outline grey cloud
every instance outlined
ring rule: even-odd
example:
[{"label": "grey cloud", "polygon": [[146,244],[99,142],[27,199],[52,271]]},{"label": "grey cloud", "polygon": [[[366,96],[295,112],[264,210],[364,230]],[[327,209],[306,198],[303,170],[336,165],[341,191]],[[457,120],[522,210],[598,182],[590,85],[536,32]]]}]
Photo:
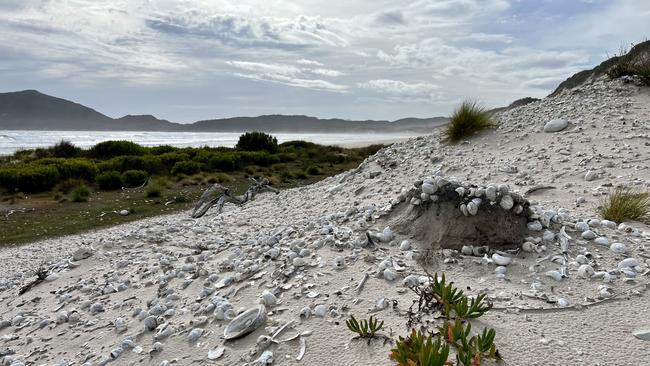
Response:
[{"label": "grey cloud", "polygon": [[378,23],[384,25],[404,25],[407,23],[404,14],[401,10],[390,10],[381,12],[375,16],[374,20]]}]

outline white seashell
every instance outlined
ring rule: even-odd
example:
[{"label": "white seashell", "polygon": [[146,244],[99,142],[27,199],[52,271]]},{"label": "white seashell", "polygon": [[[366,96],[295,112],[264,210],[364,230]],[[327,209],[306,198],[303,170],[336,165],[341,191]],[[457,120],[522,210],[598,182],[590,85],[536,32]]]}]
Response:
[{"label": "white seashell", "polygon": [[477,214],[478,212],[478,206],[473,200],[467,204],[467,210],[469,214],[473,216]]},{"label": "white seashell", "polygon": [[188,335],[188,340],[190,343],[194,343],[195,342],[200,338],[204,331],[203,329],[199,328],[193,328]]},{"label": "white seashell", "polygon": [[522,213],[524,209],[523,210],[523,206],[519,205],[516,205],[513,210],[516,215],[517,213],[517,215]]},{"label": "white seashell", "polygon": [[272,364],[274,362],[273,355],[272,351],[269,350],[265,350],[259,358],[254,361],[253,360],[252,366],[264,366]]},{"label": "white seashell", "polygon": [[271,307],[277,304],[277,298],[274,294],[267,290],[264,290],[261,295],[260,297],[261,297],[260,301],[267,307]]},{"label": "white seashell", "polygon": [[585,230],[587,231],[582,232],[581,236],[583,239],[590,240],[595,239],[597,236],[594,232],[590,230]]},{"label": "white seashell", "polygon": [[499,266],[507,266],[513,262],[513,258],[500,255],[496,253],[495,253],[493,254],[492,255],[492,261]]},{"label": "white seashell", "polygon": [[495,268],[494,272],[498,275],[506,275],[507,273],[507,267],[503,266],[499,266]]},{"label": "white seashell", "polygon": [[473,248],[474,247],[465,245],[466,246],[462,246],[461,251],[462,254],[468,256],[474,255],[473,254]]},{"label": "white seashell", "polygon": [[618,263],[618,268],[620,269],[627,268],[631,268],[635,267],[639,265],[639,262],[634,258],[627,258]]},{"label": "white seashell", "polygon": [[385,270],[384,268],[383,274],[384,278],[389,281],[393,281],[396,279],[397,275],[393,269],[391,268],[386,268]]},{"label": "white seashell", "polygon": [[327,312],[327,306],[323,304],[321,304],[314,307],[314,309],[313,314],[317,316],[322,318],[325,317],[325,316]]},{"label": "white seashell", "polygon": [[521,247],[524,252],[529,252],[527,253],[534,252],[536,248],[536,246],[534,243],[527,241],[523,243]]},{"label": "white seashell", "polygon": [[465,195],[466,189],[463,187],[459,187],[455,189],[455,190],[461,198],[462,197]]},{"label": "white seashell", "polygon": [[467,208],[466,204],[461,204],[460,206],[460,210],[463,214],[464,216],[468,216],[469,213]]},{"label": "white seashell", "polygon": [[538,221],[532,221],[534,222],[530,222],[527,224],[528,230],[533,231],[541,231],[543,228],[542,224]]},{"label": "white seashell", "polygon": [[419,285],[420,284],[418,276],[414,275],[410,275],[406,277],[405,277],[403,281],[402,282],[403,286],[408,287],[414,287]]},{"label": "white seashell", "polygon": [[613,243],[612,245],[611,243],[610,250],[613,252],[617,254],[625,254],[623,253],[627,252],[627,247],[622,243]]},{"label": "white seashell", "polygon": [[341,256],[338,256],[333,259],[333,268],[336,269],[342,269],[346,267],[345,259]]},{"label": "white seashell", "polygon": [[563,307],[561,308],[568,307],[569,305],[569,301],[567,299],[563,298],[558,298],[557,302],[558,306]]},{"label": "white seashell", "polygon": [[381,236],[380,239],[383,242],[389,242],[394,239],[394,235],[390,227],[386,227],[383,231]]},{"label": "white seashell", "polygon": [[225,351],[225,347],[221,346],[220,346],[216,348],[209,351],[208,350],[208,354],[207,358],[210,360],[214,360],[218,359],[223,356],[223,355]]},{"label": "white seashell", "polygon": [[561,281],[562,279],[562,275],[559,271],[555,270],[550,270],[552,271],[548,271],[544,274],[548,277],[552,278],[556,281]]},{"label": "white seashell", "polygon": [[117,333],[121,333],[127,330],[127,326],[126,322],[124,318],[118,317],[114,322],[115,330],[116,328]]},{"label": "white seashell", "polygon": [[73,254],[73,260],[76,261],[82,260],[87,258],[91,256],[92,255],[92,251],[88,248],[78,248]]},{"label": "white seashell", "polygon": [[512,209],[514,205],[514,201],[512,197],[508,194],[507,194],[503,196],[502,197],[500,201],[500,205],[503,209],[508,210]]},{"label": "white seashell", "polygon": [[495,202],[497,198],[497,187],[491,185],[487,187],[485,191],[485,195],[488,200],[492,202]]},{"label": "white seashell", "polygon": [[582,264],[578,269],[577,273],[580,278],[589,278],[593,276],[595,272],[592,266],[591,266],[587,264]]},{"label": "white seashell", "polygon": [[596,237],[598,238],[594,239],[594,243],[597,244],[605,246],[609,246],[609,240],[605,237]]},{"label": "white seashell", "polygon": [[555,237],[555,234],[552,232],[548,230],[545,230],[542,236],[542,239],[546,241],[553,241]]},{"label": "white seashell", "polygon": [[384,297],[382,297],[377,300],[373,309],[373,312],[380,311],[386,309],[389,305],[389,300]]},{"label": "white seashell", "polygon": [[581,232],[584,232],[590,229],[588,224],[585,222],[579,222],[575,224],[575,229]]},{"label": "white seashell", "polygon": [[228,340],[242,337],[252,332],[265,323],[267,318],[265,305],[257,305],[243,312],[230,321],[224,330],[224,338]]},{"label": "white seashell", "polygon": [[401,242],[400,246],[400,250],[405,251],[409,250],[411,247],[411,243],[407,240],[405,240]]},{"label": "white seashell", "polygon": [[437,187],[432,183],[426,182],[422,184],[421,188],[423,193],[431,195],[436,193],[437,189]]},{"label": "white seashell", "polygon": [[617,225],[615,222],[608,220],[601,220],[601,225],[611,229],[616,229]]},{"label": "white seashell", "polygon": [[576,256],[576,261],[581,264],[585,264],[589,263],[589,262],[588,258],[584,255],[581,254]]},{"label": "white seashell", "polygon": [[299,314],[300,318],[303,319],[308,319],[311,315],[312,314],[311,309],[307,306],[306,306],[302,308]]}]

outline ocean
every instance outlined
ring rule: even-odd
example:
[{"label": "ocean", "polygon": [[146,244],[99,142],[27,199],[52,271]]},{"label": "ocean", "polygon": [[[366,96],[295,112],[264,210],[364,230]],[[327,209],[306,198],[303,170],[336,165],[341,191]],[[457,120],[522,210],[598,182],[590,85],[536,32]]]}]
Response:
[{"label": "ocean", "polygon": [[[67,140],[80,147],[87,148],[105,140],[128,140],[146,146],[169,145],[180,147],[220,146],[227,147],[234,147],[242,133],[192,132],[157,132],[135,131],[31,131],[8,130],[0,130],[0,155],[9,155],[19,150],[51,146],[62,140]],[[350,147],[368,145],[378,143],[388,143],[402,140],[415,135],[411,134],[361,134],[357,133],[343,134],[311,133],[271,133],[277,138],[279,143],[294,140],[303,140],[325,145],[334,145]]]}]

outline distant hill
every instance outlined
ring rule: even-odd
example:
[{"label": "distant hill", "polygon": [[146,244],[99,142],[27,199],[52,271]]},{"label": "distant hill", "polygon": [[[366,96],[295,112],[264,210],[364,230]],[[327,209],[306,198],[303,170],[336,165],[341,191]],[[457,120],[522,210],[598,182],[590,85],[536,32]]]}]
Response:
[{"label": "distant hill", "polygon": [[577,73],[568,78],[559,85],[549,96],[553,96],[558,94],[565,90],[571,89],[590,82],[606,74],[609,69],[611,68],[624,58],[631,59],[647,59],[650,55],[650,41],[644,41],[632,47],[627,54],[612,57],[606,60],[594,68],[589,70],[584,70]]},{"label": "distant hill", "polygon": [[80,130],[103,131],[179,131],[202,132],[239,132],[250,131],[279,132],[344,133],[348,132],[381,133],[424,133],[447,122],[447,118],[442,117],[426,118],[406,118],[394,122],[384,121],[355,121],[339,119],[322,119],[301,115],[290,116],[280,115],[266,115],[255,117],[238,117],[200,121],[190,124],[178,124],[149,115],[128,115],[115,120],[95,110],[67,100],[47,95],[34,90],[16,92],[0,93],[0,130]]}]

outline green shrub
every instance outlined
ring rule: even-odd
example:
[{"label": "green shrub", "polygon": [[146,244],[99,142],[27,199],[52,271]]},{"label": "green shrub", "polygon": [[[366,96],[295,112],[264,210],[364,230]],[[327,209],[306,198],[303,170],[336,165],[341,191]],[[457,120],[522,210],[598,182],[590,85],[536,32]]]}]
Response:
[{"label": "green shrub", "polygon": [[622,50],[615,63],[607,70],[607,74],[610,78],[615,79],[624,76],[632,76],[634,75],[639,77],[643,83],[650,86],[650,56],[648,53],[634,47],[628,52]]},{"label": "green shrub", "polygon": [[90,195],[90,190],[84,185],[80,186],[79,186],[72,190],[70,197],[72,202],[87,202]]},{"label": "green shrub", "polygon": [[282,153],[278,153],[277,155],[281,163],[282,162],[292,162],[297,160],[298,158],[297,154],[295,153],[284,152]]},{"label": "green shrub", "polygon": [[321,174],[321,173],[320,169],[316,166],[315,165],[311,165],[306,169],[306,173],[310,175],[317,175]]},{"label": "green shrub", "polygon": [[164,153],[159,156],[161,162],[166,168],[170,170],[177,162],[182,161],[186,161],[190,160],[190,155],[186,153],[180,152],[170,152],[168,153]]},{"label": "green shrub", "polygon": [[475,133],[486,129],[495,127],[497,126],[493,123],[489,114],[484,107],[479,106],[476,102],[465,101],[458,107],[457,107],[451,117],[444,134],[445,140],[454,143],[469,137]]},{"label": "green shrub", "polygon": [[279,146],[283,148],[283,150],[287,148],[293,148],[300,149],[313,148],[319,145],[316,144],[311,142],[310,142],[299,140],[294,140],[292,141],[288,141],[281,144]]},{"label": "green shrub", "polygon": [[10,191],[19,191],[27,193],[40,192],[49,190],[57,184],[60,180],[60,174],[56,167],[49,165],[20,165],[6,168],[0,168],[0,186]]},{"label": "green shrub", "polygon": [[425,334],[418,330],[413,329],[409,337],[404,338],[400,336],[397,341],[395,347],[391,351],[389,358],[395,361],[401,366],[442,366],[447,364],[449,352],[449,345],[441,341],[438,336],[434,342],[434,337],[430,334]]},{"label": "green shrub", "polygon": [[220,154],[218,153],[210,158],[208,165],[210,169],[224,171],[226,172],[233,171],[238,167],[239,161],[238,155],[231,153],[222,153]]},{"label": "green shrub", "polygon": [[254,131],[255,132],[248,132],[240,136],[238,142],[236,146],[237,149],[247,151],[254,151],[265,150],[272,153],[276,152],[278,148],[277,138],[274,137],[266,133]]},{"label": "green shrub", "polygon": [[192,160],[203,164],[208,164],[211,158],[215,155],[214,153],[210,151],[200,150],[192,157]]},{"label": "green shrub", "polygon": [[85,185],[85,181],[83,180],[77,179],[73,179],[69,178],[64,180],[60,182],[54,187],[54,191],[57,192],[61,192],[66,194],[70,192],[77,187]]},{"label": "green shrub", "polygon": [[171,175],[181,175],[179,174],[191,175],[199,173],[201,169],[201,164],[194,161],[180,161],[175,163],[171,170]]},{"label": "green shrub", "polygon": [[141,155],[145,153],[145,148],[133,142],[120,140],[122,141],[107,141],[101,142],[92,147],[88,152],[90,156],[100,159],[106,159],[119,156],[132,155]]},{"label": "green shrub", "polygon": [[167,153],[171,153],[176,151],[179,149],[178,148],[168,145],[161,145],[157,146],[149,147],[148,150],[151,154],[155,155],[159,155]]},{"label": "green shrub", "polygon": [[101,190],[114,190],[121,189],[123,184],[121,174],[117,171],[108,171],[98,175],[96,178],[96,182]]},{"label": "green shrub", "polygon": [[50,159],[42,159],[34,161],[35,164],[46,165],[53,165],[59,172],[61,179],[83,179],[89,182],[93,182],[98,172],[97,166],[91,161],[83,159],[48,158]]},{"label": "green shrub", "polygon": [[650,225],[650,193],[646,192],[640,192],[627,188],[618,188],[608,194],[610,195],[603,201],[598,209],[599,214],[605,219],[620,223],[629,220],[639,221]]},{"label": "green shrub", "polygon": [[280,159],[276,155],[272,155],[265,151],[244,151],[236,153],[239,157],[238,161],[239,161],[240,166],[254,165],[263,166],[268,166],[273,164],[280,163]]},{"label": "green shrub", "polygon": [[148,198],[155,198],[162,197],[162,189],[160,186],[153,184],[155,185],[148,185],[145,191],[145,196]]},{"label": "green shrub", "polygon": [[125,187],[138,187],[143,185],[147,181],[148,177],[147,172],[140,170],[128,170],[122,173],[122,181]]},{"label": "green shrub", "polygon": [[70,142],[66,140],[61,140],[60,142],[49,148],[50,152],[51,152],[52,156],[56,157],[67,158],[74,157],[80,154],[82,150]]}]

